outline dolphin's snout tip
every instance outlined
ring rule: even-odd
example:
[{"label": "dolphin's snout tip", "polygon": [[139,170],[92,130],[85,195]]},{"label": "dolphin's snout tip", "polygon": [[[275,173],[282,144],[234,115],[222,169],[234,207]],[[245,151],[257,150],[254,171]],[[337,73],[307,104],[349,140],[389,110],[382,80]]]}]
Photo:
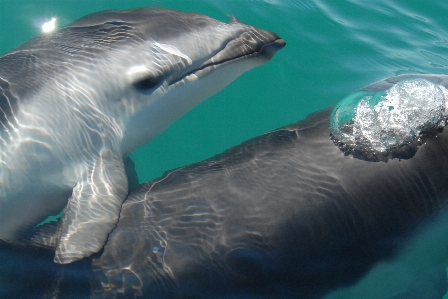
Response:
[{"label": "dolphin's snout tip", "polygon": [[285,40],[280,37],[275,33],[271,31],[259,29],[252,26],[252,30],[250,31],[250,35],[253,41],[257,43],[259,48],[256,51],[264,57],[270,59],[277,52],[283,48],[286,44]]},{"label": "dolphin's snout tip", "polygon": [[282,39],[277,36],[278,38],[274,40],[271,42],[265,44],[262,48],[260,52],[260,53],[269,58],[270,58],[277,52],[283,48],[286,44],[286,42]]},{"label": "dolphin's snout tip", "polygon": [[277,51],[283,48],[286,44],[286,43],[283,39],[279,38],[278,39],[274,41],[272,46],[276,48]]}]

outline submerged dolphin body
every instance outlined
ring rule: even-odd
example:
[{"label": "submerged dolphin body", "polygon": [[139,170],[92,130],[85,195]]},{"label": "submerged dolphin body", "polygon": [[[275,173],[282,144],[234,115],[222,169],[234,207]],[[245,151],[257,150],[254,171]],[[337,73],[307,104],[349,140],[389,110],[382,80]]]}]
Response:
[{"label": "submerged dolphin body", "polygon": [[[111,233],[102,253],[56,270],[46,250],[39,248],[5,249],[0,265],[18,274],[8,276],[20,293],[28,289],[33,294],[49,285],[55,294],[83,295],[96,297],[195,298],[373,298],[377,299],[404,298],[434,299],[442,297],[447,288],[445,271],[439,269],[446,266],[448,239],[448,212],[444,211],[448,198],[448,132],[439,128],[431,129],[418,135],[421,145],[410,142],[405,146],[389,149],[399,155],[403,147],[417,147],[413,156],[407,155],[405,159],[392,158],[385,162],[375,162],[355,157],[330,138],[330,108],[310,115],[307,119],[252,139],[208,160],[168,172],[160,179],[142,185],[131,191],[123,206],[117,227]],[[56,239],[51,237],[54,227],[48,225],[33,241],[52,247]],[[446,87],[446,76],[431,75],[425,78]],[[382,81],[370,86],[367,90],[373,90],[389,81]],[[389,84],[384,89],[394,86],[402,77]],[[428,97],[426,107],[435,99]],[[24,286],[18,283],[24,274]]]},{"label": "submerged dolphin body", "polygon": [[198,14],[167,10],[136,9],[127,11],[108,11],[96,13],[80,19],[56,32],[40,36],[20,46],[0,58],[0,239],[15,243],[21,235],[50,215],[57,213],[65,207],[55,259],[58,263],[67,263],[89,255],[100,250],[118,218],[121,205],[128,192],[128,184],[122,159],[138,147],[148,142],[175,120],[206,98],[219,91],[244,72],[269,60],[285,43],[276,34],[246,25],[233,18],[228,24]]}]

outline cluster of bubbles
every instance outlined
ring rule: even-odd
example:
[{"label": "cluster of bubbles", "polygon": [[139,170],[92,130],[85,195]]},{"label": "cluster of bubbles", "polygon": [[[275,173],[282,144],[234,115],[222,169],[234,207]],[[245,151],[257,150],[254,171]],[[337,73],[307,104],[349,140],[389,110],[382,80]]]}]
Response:
[{"label": "cluster of bubbles", "polygon": [[334,109],[331,115],[330,126],[332,136],[336,142],[353,151],[375,154],[383,154],[389,150],[405,146],[419,140],[422,133],[435,129],[443,128],[446,124],[447,118],[447,110],[448,90],[444,87],[425,79],[417,78],[403,80],[395,84],[388,90],[376,92],[362,91],[356,92],[343,99]]}]

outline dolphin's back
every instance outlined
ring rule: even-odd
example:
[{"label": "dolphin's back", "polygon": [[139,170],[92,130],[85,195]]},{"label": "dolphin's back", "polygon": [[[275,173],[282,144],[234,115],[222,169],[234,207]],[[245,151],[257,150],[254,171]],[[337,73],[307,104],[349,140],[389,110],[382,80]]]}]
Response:
[{"label": "dolphin's back", "polygon": [[[193,290],[201,299],[222,293],[249,294],[261,297],[265,294],[277,295],[280,287],[285,297],[316,298],[333,288],[350,284],[359,279],[376,261],[392,257],[417,225],[444,207],[447,200],[448,160],[444,154],[448,146],[448,135],[445,131],[432,138],[409,160],[392,160],[386,163],[363,161],[344,154],[330,141],[328,124],[330,109],[316,113],[298,123],[258,137],[209,160],[166,173],[162,179],[144,185],[133,191],[123,206],[117,228],[110,236],[103,255],[93,261],[95,271],[107,273],[104,282],[126,288],[137,287],[121,283],[131,267],[134,279],[142,282],[141,289],[163,295],[187,294]],[[115,292],[117,288],[107,289],[104,292]],[[132,250],[122,244],[133,244]],[[171,287],[163,287],[164,282]]]},{"label": "dolphin's back", "polygon": [[[66,27],[61,29],[54,33],[41,35],[23,44],[0,58],[0,78],[6,81],[14,83],[13,87],[17,92],[20,97],[24,97],[28,92],[35,94],[39,87],[44,86],[47,78],[53,78],[54,74],[63,75],[69,71],[73,72],[79,66],[78,63],[84,64],[84,67],[92,66],[95,58],[103,53],[113,50],[113,44],[134,36],[131,34],[126,34],[133,29],[124,23],[114,22],[110,22],[88,27]],[[114,35],[109,33],[114,31]]]},{"label": "dolphin's back", "polygon": [[[142,35],[139,27],[143,23],[148,27],[148,22],[144,22],[148,18],[153,19],[151,31],[155,37],[159,35],[161,30],[167,30],[167,26],[157,26],[161,21],[168,23],[174,18],[186,18],[184,14],[180,13],[173,15],[173,11],[159,10],[138,9],[130,11],[107,11],[95,13],[82,18],[55,32],[38,36],[0,57],[0,86],[2,94],[0,100],[0,106],[3,111],[0,117],[9,117],[17,108],[17,102],[21,99],[27,99],[32,98],[31,94],[36,94],[46,81],[56,76],[65,76],[68,71],[73,73],[76,68],[90,69],[97,58],[102,55],[117,49],[116,44],[121,43],[125,44],[132,40],[138,39],[142,40],[149,38]],[[199,19],[208,17],[197,15]],[[15,96],[11,101],[11,92]],[[177,35],[182,31],[177,30]],[[5,99],[10,99],[8,103]]]},{"label": "dolphin's back", "polygon": [[[358,282],[378,261],[391,260],[415,233],[415,228],[428,220],[445,206],[447,201],[448,158],[444,155],[448,146],[447,130],[430,135],[413,157],[407,160],[394,159],[387,162],[370,162],[345,155],[330,139],[328,127],[330,108],[310,116],[305,120],[255,138],[208,160],[168,172],[160,179],[140,186],[132,191],[123,205],[117,227],[112,231],[102,252],[90,258],[72,264],[62,272],[48,268],[59,283],[58,293],[86,294],[86,288],[64,289],[74,281],[85,283],[85,278],[90,277],[93,297],[120,297],[150,296],[156,298],[296,298],[317,299],[334,290]],[[55,246],[54,227],[48,226],[34,240],[50,247]],[[46,254],[38,253],[37,258],[44,259]],[[44,267],[38,266],[35,270],[41,273]]]}]

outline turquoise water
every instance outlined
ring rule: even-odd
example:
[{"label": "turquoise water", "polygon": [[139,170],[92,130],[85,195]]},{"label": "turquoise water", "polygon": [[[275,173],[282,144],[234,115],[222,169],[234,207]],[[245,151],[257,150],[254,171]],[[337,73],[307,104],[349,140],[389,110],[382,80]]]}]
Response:
[{"label": "turquoise water", "polygon": [[272,61],[245,74],[220,93],[204,102],[174,124],[150,144],[139,149],[132,156],[137,165],[138,172],[141,183],[160,176],[164,171],[205,159],[254,136],[304,118],[308,114],[336,103],[347,94],[363,86],[386,77],[404,73],[447,73],[448,61],[445,53],[448,46],[448,2],[442,1],[423,2],[419,1],[408,1],[396,5],[388,1],[370,1],[359,4],[355,1],[259,1],[214,0],[180,1],[159,0],[155,1],[51,1],[1,0],[2,6],[0,13],[0,53],[4,52],[40,33],[36,25],[40,20],[58,17],[57,26],[61,27],[86,14],[105,9],[124,9],[142,6],[164,7],[203,13],[222,20],[227,20],[230,13],[244,22],[273,31],[286,40],[287,46],[274,57]]},{"label": "turquoise water", "polygon": [[268,63],[245,74],[220,93],[204,102],[174,124],[152,142],[132,154],[141,183],[160,176],[164,171],[205,159],[254,136],[302,119],[308,114],[335,104],[347,94],[363,86],[386,77],[407,73],[448,73],[447,49],[448,45],[448,1],[402,1],[400,5],[387,1],[336,1],[288,1],[269,0],[239,1],[235,0],[157,1],[98,1],[72,0],[58,1],[0,0],[0,53],[4,53],[40,33],[37,25],[42,19],[57,18],[57,26],[61,27],[88,13],[106,9],[125,9],[142,6],[161,7],[200,12],[221,20],[228,20],[227,14],[234,15],[242,21],[275,32],[287,42],[287,46]]}]

